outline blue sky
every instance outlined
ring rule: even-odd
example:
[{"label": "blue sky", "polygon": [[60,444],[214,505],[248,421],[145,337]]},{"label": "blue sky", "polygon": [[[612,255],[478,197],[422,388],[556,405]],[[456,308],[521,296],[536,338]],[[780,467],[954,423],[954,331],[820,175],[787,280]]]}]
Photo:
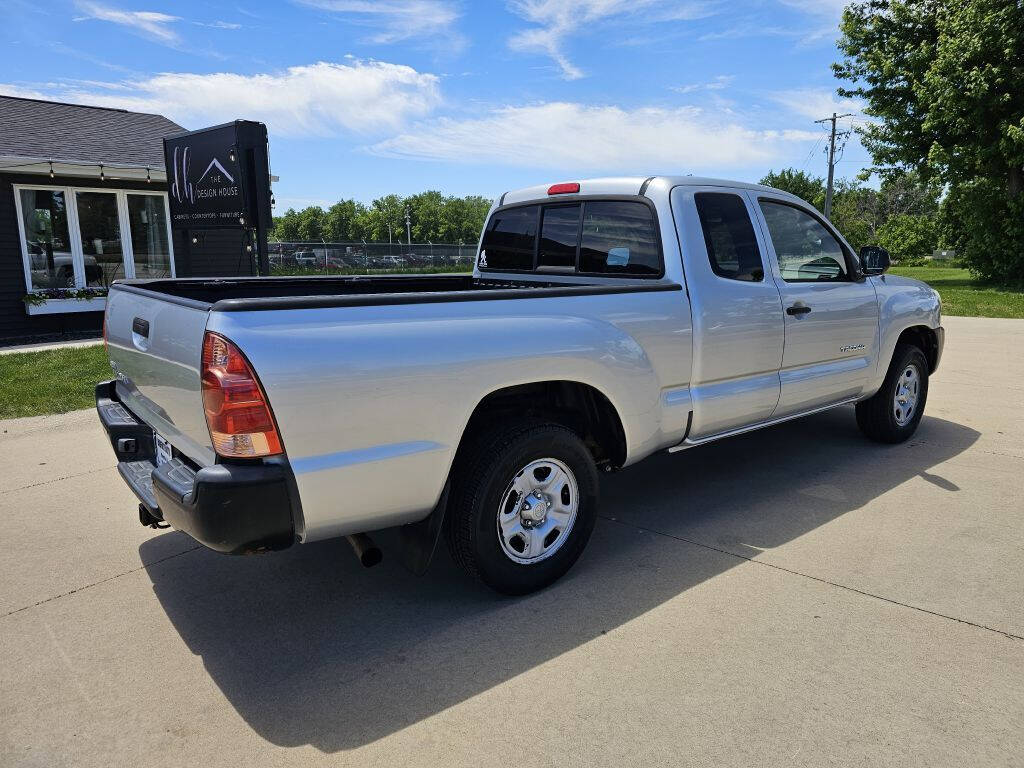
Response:
[{"label": "blue sky", "polygon": [[[824,176],[823,128],[812,122],[835,111],[856,113],[858,105],[836,97],[831,69],[842,0],[297,0],[277,2],[118,0],[0,0],[0,92],[161,113],[191,129],[242,117],[263,121],[269,127],[278,214],[287,207],[438,189],[447,194],[498,196],[504,190],[537,183],[601,175],[689,173],[755,181],[769,169],[791,166]],[[852,176],[869,162],[854,138],[846,147],[837,175]]]}]

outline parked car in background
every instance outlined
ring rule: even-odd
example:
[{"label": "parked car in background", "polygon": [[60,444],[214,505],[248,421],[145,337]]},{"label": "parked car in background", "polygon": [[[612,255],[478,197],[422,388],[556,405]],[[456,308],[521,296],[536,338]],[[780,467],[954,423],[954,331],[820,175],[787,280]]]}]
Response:
[{"label": "parked car in background", "polygon": [[488,214],[473,274],[250,279],[124,281],[112,286],[104,325],[115,379],[97,387],[97,406],[119,461],[119,471],[140,500],[140,519],[148,525],[164,521],[218,552],[260,552],[345,535],[365,560],[376,559],[366,532],[400,525],[403,557],[419,571],[441,535],[462,568],[501,593],[526,593],[563,575],[582,553],[597,519],[599,471],[615,471],[659,451],[680,451],[838,406],[856,403],[856,421],[868,438],[888,444],[907,440],[918,427],[944,343],[938,294],[919,281],[885,274],[889,256],[878,247],[855,254],[840,234],[807,202],[769,187],[693,177],[636,177],[537,186],[503,194]]}]

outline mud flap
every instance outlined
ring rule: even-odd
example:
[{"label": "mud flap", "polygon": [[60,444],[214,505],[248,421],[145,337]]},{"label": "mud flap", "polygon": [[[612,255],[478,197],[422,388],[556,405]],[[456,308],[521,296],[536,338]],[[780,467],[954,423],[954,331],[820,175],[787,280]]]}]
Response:
[{"label": "mud flap", "polygon": [[400,544],[400,558],[404,567],[417,576],[422,576],[428,569],[434,555],[442,530],[449,493],[449,483],[446,483],[436,507],[426,518],[418,522],[401,526],[399,530]]}]

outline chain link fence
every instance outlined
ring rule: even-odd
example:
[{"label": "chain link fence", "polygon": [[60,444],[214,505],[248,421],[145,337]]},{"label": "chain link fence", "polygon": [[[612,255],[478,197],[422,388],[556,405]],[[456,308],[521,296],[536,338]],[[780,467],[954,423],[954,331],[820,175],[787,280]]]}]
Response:
[{"label": "chain link fence", "polygon": [[424,243],[371,243],[365,242],[329,243],[269,242],[268,247],[272,275],[320,275],[428,272],[472,272],[476,251],[476,244]]}]

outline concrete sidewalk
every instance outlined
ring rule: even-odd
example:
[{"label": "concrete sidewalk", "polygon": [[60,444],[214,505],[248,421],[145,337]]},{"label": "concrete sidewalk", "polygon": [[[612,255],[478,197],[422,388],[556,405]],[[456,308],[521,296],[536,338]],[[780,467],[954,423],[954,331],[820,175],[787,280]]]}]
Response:
[{"label": "concrete sidewalk", "polygon": [[344,541],[307,545],[266,557],[230,558],[201,549],[181,533],[143,529],[92,411],[0,422],[0,525],[7,545],[0,552],[0,766],[216,765],[552,766],[769,765],[1024,765],[1024,334],[1024,321],[946,318],[947,348],[918,434],[906,445],[886,447],[864,441],[848,408],[672,456],[660,455],[603,481],[602,517],[587,552],[565,580],[539,595],[503,600],[465,580],[443,552],[425,578],[411,577],[391,558],[374,570],[361,570]]},{"label": "concrete sidewalk", "polygon": [[0,347],[0,355],[49,350],[54,349],[87,347],[100,345],[104,342],[102,338],[86,339],[68,341],[46,342]]}]

